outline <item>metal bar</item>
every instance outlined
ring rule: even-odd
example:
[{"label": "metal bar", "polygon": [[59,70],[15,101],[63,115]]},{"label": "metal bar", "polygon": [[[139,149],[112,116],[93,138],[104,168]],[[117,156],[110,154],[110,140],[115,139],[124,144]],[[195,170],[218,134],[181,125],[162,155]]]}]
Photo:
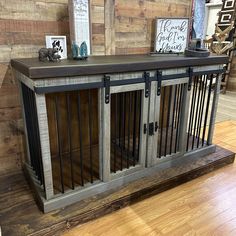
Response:
[{"label": "metal bar", "polygon": [[195,77],[194,81],[194,85],[192,86],[194,86],[192,94],[191,106],[190,113],[189,121],[188,132],[187,140],[186,151],[188,151],[189,143],[190,134],[192,131],[193,115],[194,114],[195,102],[197,87],[197,81]]},{"label": "metal bar", "polygon": [[140,140],[141,132],[140,134],[141,126],[141,117],[142,113],[141,115],[142,109],[141,110],[142,104],[142,91],[140,91],[142,90],[138,91],[139,97],[139,115],[138,130],[138,155],[136,161],[137,159],[137,163],[139,161],[140,145]]},{"label": "metal bar", "polygon": [[[128,150],[128,154],[127,155],[129,159],[130,157],[130,135],[131,123],[130,125],[131,120],[132,106],[132,99],[131,101],[132,97],[132,92],[129,92],[129,105],[128,120],[128,148],[127,146]],[[129,167],[129,162],[127,167],[128,169]]]},{"label": "metal bar", "polygon": [[74,183],[74,175],[73,164],[72,147],[72,142],[71,137],[72,133],[71,126],[71,108],[70,99],[70,95],[68,92],[66,95],[67,117],[67,122],[68,126],[67,124],[68,131],[67,129],[68,135],[68,140],[69,144],[68,145],[69,153],[70,165],[71,175],[71,179],[72,189],[74,189],[75,188]]},{"label": "metal bar", "polygon": [[197,139],[197,148],[199,147],[199,143],[200,139],[201,128],[203,113],[205,101],[205,97],[207,84],[207,76],[209,75],[204,75],[203,79],[203,83],[202,92],[203,93],[201,102],[200,111],[200,117],[198,126]]},{"label": "metal bar", "polygon": [[92,119],[92,113],[93,115],[92,108],[92,102],[91,91],[89,88],[88,95],[88,103],[89,119],[89,136],[90,148],[89,146],[90,150],[90,182],[93,183],[93,155],[92,144],[93,146],[92,141],[92,124],[93,126]]},{"label": "metal bar", "polygon": [[[39,165],[39,169],[40,177],[39,175],[40,181],[40,183],[44,185],[44,177],[43,172],[42,159],[41,148],[39,132],[38,120],[36,106],[35,96],[33,91],[31,89],[30,92],[32,97],[33,109],[32,113],[34,117],[33,118],[33,122],[35,126],[35,135],[36,135],[35,139],[36,143],[37,157]],[[45,186],[44,187],[45,189]]]},{"label": "metal bar", "polygon": [[167,122],[166,132],[165,143],[165,150],[164,155],[165,157],[167,153],[167,149],[168,135],[169,128],[170,112],[171,108],[172,92],[172,86],[170,86],[168,100],[169,98],[168,103],[168,107]]},{"label": "metal bar", "polygon": [[175,147],[175,154],[177,151],[177,146],[179,142],[178,138],[179,130],[179,126],[181,114],[182,101],[183,91],[183,84],[179,84],[179,99],[178,114],[177,127],[176,132]]},{"label": "metal bar", "polygon": [[137,118],[136,120],[137,106],[137,91],[134,91],[134,107],[133,122],[133,153],[132,151],[133,156],[134,164],[136,159],[135,157],[136,141],[136,126],[137,126],[136,122]]},{"label": "metal bar", "polygon": [[27,125],[28,137],[29,146],[30,156],[31,165],[34,170],[35,167],[35,159],[33,157],[33,144],[32,129],[33,131],[30,116],[30,112],[29,96],[26,85],[22,83],[21,82],[22,90],[23,100],[25,109],[26,125]]},{"label": "metal bar", "polygon": [[121,110],[122,106],[122,98],[121,100],[122,96],[121,95],[123,94],[119,93],[118,96],[119,94],[119,147],[121,147],[121,132],[122,124],[121,126],[122,122],[121,124],[122,120],[122,114],[121,112],[122,108]]},{"label": "metal bar", "polygon": [[205,112],[204,125],[202,139],[202,146],[204,146],[204,141],[206,129],[207,123],[208,114],[209,110],[210,99],[211,93],[212,82],[213,78],[213,73],[210,77],[210,82],[208,91],[207,102]]},{"label": "metal bar", "polygon": [[114,155],[114,161],[113,166],[114,164],[113,169],[114,167],[114,173],[116,173],[116,164],[117,148],[117,124],[118,108],[118,96],[116,92],[115,97],[115,120],[114,118],[115,126],[115,135],[114,133],[115,140]]},{"label": "metal bar", "polygon": [[[125,136],[126,120],[126,94],[124,91],[123,96],[123,150],[122,155],[123,153],[125,157],[126,148],[125,141]],[[126,165],[128,160],[126,157]],[[123,154],[122,156],[122,161],[123,159]],[[122,162],[123,164],[123,161]]]},{"label": "metal bar", "polygon": [[195,118],[193,131],[192,142],[192,149],[194,148],[196,133],[197,124],[198,120],[200,100],[201,86],[201,81],[199,82],[199,77],[198,80],[199,83],[198,84],[199,84],[198,89],[197,101],[197,105],[195,115],[194,114]]},{"label": "metal bar", "polygon": [[178,114],[179,101],[180,95],[180,84],[178,84],[177,87],[177,93],[176,104],[175,117],[174,121],[175,120],[174,124],[174,128],[178,127],[177,126]]},{"label": "metal bar", "polygon": [[55,99],[55,111],[56,125],[57,135],[58,151],[59,158],[60,164],[60,172],[61,186],[61,190],[63,194],[64,192],[64,186],[63,169],[63,163],[62,156],[61,141],[60,126],[59,127],[60,123],[59,120],[60,120],[58,108],[58,98],[56,94]]},{"label": "metal bar", "polygon": [[83,139],[82,134],[82,127],[81,122],[82,124],[81,119],[82,119],[81,112],[81,105],[80,92],[78,92],[77,99],[78,105],[77,103],[78,109],[78,121],[79,131],[79,135],[80,151],[80,167],[81,181],[81,185],[84,186],[83,169],[83,148],[82,137]]},{"label": "metal bar", "polygon": [[166,92],[166,87],[163,87],[164,92],[163,90],[162,106],[161,113],[162,111],[161,118],[161,128],[160,141],[159,156],[159,158],[161,158],[162,144],[163,127],[164,113],[165,98]]},{"label": "metal bar", "polygon": [[121,163],[120,170],[124,169],[123,168],[123,154],[124,148],[122,144],[122,132],[124,125],[124,93],[121,93],[120,96],[120,100],[122,97],[121,103],[120,101],[121,106],[120,115],[121,122],[120,120],[121,125],[120,132],[120,140],[121,156],[121,161],[120,165]]},{"label": "metal bar", "polygon": [[174,125],[175,110],[176,108],[176,101],[177,89],[177,85],[174,85],[175,89],[174,102],[173,106],[172,121],[171,130],[170,145],[170,152],[169,154],[173,153],[172,152],[173,135]]}]

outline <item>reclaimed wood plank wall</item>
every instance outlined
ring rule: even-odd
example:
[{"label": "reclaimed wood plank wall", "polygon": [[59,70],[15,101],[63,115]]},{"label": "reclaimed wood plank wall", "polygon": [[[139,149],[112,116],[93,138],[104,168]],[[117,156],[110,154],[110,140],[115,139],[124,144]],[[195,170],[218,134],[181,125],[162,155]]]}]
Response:
[{"label": "reclaimed wood plank wall", "polygon": [[[20,169],[21,165],[21,160],[24,159],[25,151],[24,149],[23,126],[18,90],[16,82],[13,77],[9,64],[10,58],[27,57],[36,57],[39,49],[45,45],[45,35],[65,35],[69,38],[68,5],[68,0],[8,0],[0,2],[0,90],[0,174],[2,174]],[[91,4],[92,16],[91,18],[93,35],[93,50],[94,54],[104,54],[104,0],[92,0]]]},{"label": "reclaimed wood plank wall", "polygon": [[[44,46],[45,42],[45,35],[65,35],[69,38],[68,5],[68,0],[4,0],[0,2],[0,114],[0,175],[11,171],[15,171],[21,168],[21,161],[25,156],[23,132],[23,127],[18,89],[9,65],[10,58],[29,57],[36,57],[38,49]],[[123,54],[148,53],[153,48],[154,28],[154,17],[189,17],[191,10],[191,0],[103,0],[91,0],[92,51],[94,55],[113,54]]]}]

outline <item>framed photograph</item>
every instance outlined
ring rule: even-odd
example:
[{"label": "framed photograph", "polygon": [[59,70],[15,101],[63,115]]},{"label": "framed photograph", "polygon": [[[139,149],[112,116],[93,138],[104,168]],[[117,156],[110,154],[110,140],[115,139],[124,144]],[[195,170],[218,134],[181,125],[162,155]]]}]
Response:
[{"label": "framed photograph", "polygon": [[58,49],[58,53],[61,57],[61,59],[67,59],[67,47],[66,36],[46,36],[46,47],[49,48],[56,48]]},{"label": "framed photograph", "polygon": [[184,51],[188,44],[189,38],[189,18],[157,18],[156,20],[155,33],[155,46],[154,48],[156,53],[171,52],[169,51],[179,53],[184,52]]},{"label": "framed photograph", "polygon": [[71,44],[76,43],[80,48],[82,44],[86,44],[87,48],[87,55],[91,55],[91,34],[90,30],[91,26],[90,19],[90,1],[88,0],[69,0],[68,3],[69,12],[70,30],[70,34]]}]

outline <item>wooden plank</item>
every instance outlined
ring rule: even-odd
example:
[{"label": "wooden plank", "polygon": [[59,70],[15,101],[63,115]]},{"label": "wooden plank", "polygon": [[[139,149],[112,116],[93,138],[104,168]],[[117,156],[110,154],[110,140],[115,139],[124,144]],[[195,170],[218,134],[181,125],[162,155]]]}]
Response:
[{"label": "wooden plank", "polygon": [[17,107],[11,107],[7,108],[9,107],[0,108],[0,122],[2,121],[17,120],[21,119],[21,107],[19,106]]},{"label": "wooden plank", "polygon": [[137,0],[133,0],[129,1],[129,5],[125,0],[120,0],[116,2],[116,16],[124,16],[128,17],[133,16],[131,17],[149,18],[162,17],[166,17],[167,15],[170,17],[189,17],[190,15],[190,2],[186,2],[186,3],[183,2],[179,3],[173,2],[169,4],[166,3],[168,2],[152,1],[142,1],[141,3]]},{"label": "wooden plank", "polygon": [[141,47],[125,48],[120,48],[116,47],[115,52],[116,50],[116,54],[120,55],[135,54],[146,54],[150,53],[151,49],[150,47]]},{"label": "wooden plank", "polygon": [[105,42],[105,39],[103,34],[93,34],[92,37],[92,41],[93,45],[98,45],[103,46]]},{"label": "wooden plank", "polygon": [[105,24],[104,23],[104,7],[102,6],[93,6],[92,4],[91,9],[91,13],[92,11],[91,18],[91,23]]},{"label": "wooden plank", "polygon": [[115,14],[115,2],[114,0],[108,1],[110,0],[105,0],[105,8],[104,12],[105,16],[104,23],[105,21],[105,55],[111,55],[115,54],[115,18],[114,20]]},{"label": "wooden plank", "polygon": [[[207,156],[198,160],[194,160],[191,165],[182,165],[178,168],[167,169],[150,177],[139,180],[108,193],[104,193],[64,208],[60,210],[45,214],[42,214],[37,207],[28,186],[25,181],[22,174],[16,174],[8,176],[0,176],[0,182],[5,184],[0,187],[1,200],[0,201],[2,208],[0,208],[0,218],[3,235],[41,235],[56,235],[69,228],[114,211],[128,205],[173,187],[207,173],[213,170],[231,163],[234,159],[234,154],[224,149],[217,147],[217,152]],[[12,186],[10,190],[8,186]]]},{"label": "wooden plank", "polygon": [[0,157],[4,156],[8,156],[12,154],[21,153],[23,153],[23,131],[22,120],[18,120],[14,121],[1,121],[0,124],[0,131],[1,129],[0,136]]},{"label": "wooden plank", "polygon": [[[131,72],[138,71],[161,69],[166,69],[186,67],[193,66],[202,66],[213,65],[214,69],[219,69],[219,65],[223,64],[228,60],[228,56],[218,56],[212,55],[206,58],[191,57],[187,57],[180,55],[178,57],[174,56],[161,56],[139,55],[133,56],[129,55],[118,56],[111,55],[107,56],[103,56],[99,57],[93,56],[89,57],[89,60],[78,61],[76,60],[63,60],[59,63],[53,63],[47,62],[43,63],[38,61],[38,58],[19,59],[11,60],[12,67],[27,76],[32,79],[62,77],[68,77],[109,73]],[[130,52],[134,53],[133,48],[129,48]],[[145,51],[148,50],[144,47]],[[137,48],[140,50],[141,48]]]},{"label": "wooden plank", "polygon": [[212,107],[210,119],[208,134],[208,139],[207,137],[208,143],[208,144],[212,144],[213,137],[215,125],[216,115],[218,104],[220,91],[221,79],[222,75],[218,75],[216,79],[216,85],[214,89],[214,94],[212,103]]},{"label": "wooden plank", "polygon": [[52,171],[51,160],[51,156],[49,138],[48,122],[47,117],[47,113],[45,95],[35,95],[37,112],[38,118],[39,132],[41,148],[44,178],[45,190],[45,195],[46,199],[48,199],[52,198],[54,194],[53,189]]},{"label": "wooden plank", "polygon": [[14,85],[10,85],[6,84],[8,85],[3,85],[0,89],[0,108],[6,108],[15,107],[19,107],[20,105],[19,96],[19,92],[17,86],[13,84]]},{"label": "wooden plank", "polygon": [[22,157],[25,154],[17,152],[19,153],[16,153],[5,156],[1,156],[0,159],[1,164],[0,175],[8,174],[12,172],[15,172],[16,170],[20,171],[22,167]]},{"label": "wooden plank", "polygon": [[36,20],[41,21],[39,20],[55,21],[64,19],[68,19],[68,11],[67,6],[68,8],[67,2],[60,0],[47,1],[29,0],[19,0],[17,1],[11,0],[4,2],[4,7],[1,7],[0,10],[1,19],[6,19],[27,20]]},{"label": "wooden plank", "polygon": [[92,34],[99,34],[104,35],[105,31],[105,25],[102,23],[92,23]]},{"label": "wooden plank", "polygon": [[115,31],[118,32],[130,32],[128,33],[137,32],[146,32],[147,30],[147,19],[138,18],[132,17],[132,15],[129,17],[125,17],[119,16],[121,17],[115,17]]},{"label": "wooden plank", "polygon": [[0,45],[1,54],[0,55],[0,62],[8,62],[13,58],[27,58],[38,57],[38,50],[42,47],[44,47],[44,45]]}]

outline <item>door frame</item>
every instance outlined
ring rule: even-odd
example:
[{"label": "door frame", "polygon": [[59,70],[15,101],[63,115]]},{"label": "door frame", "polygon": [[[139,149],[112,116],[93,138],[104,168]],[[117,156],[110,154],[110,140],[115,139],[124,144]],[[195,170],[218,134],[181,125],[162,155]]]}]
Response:
[{"label": "door frame", "polygon": [[100,139],[102,143],[102,151],[101,153],[102,157],[102,161],[101,163],[102,167],[101,172],[102,170],[102,180],[105,182],[124,176],[131,174],[145,168],[146,162],[147,137],[148,136],[144,132],[144,124],[148,122],[149,102],[149,96],[145,97],[145,83],[138,83],[140,84],[135,84],[114,86],[110,87],[110,98],[112,94],[140,90],[142,90],[142,103],[141,108],[140,141],[139,164],[134,166],[130,166],[127,170],[125,167],[122,171],[118,171],[115,173],[111,173],[110,168],[110,157],[111,125],[110,118],[111,120],[111,100],[109,103],[105,103],[105,90],[106,89],[102,88],[100,94],[100,99],[101,104],[100,105],[101,109],[100,118],[100,123],[101,127],[100,132]]}]

